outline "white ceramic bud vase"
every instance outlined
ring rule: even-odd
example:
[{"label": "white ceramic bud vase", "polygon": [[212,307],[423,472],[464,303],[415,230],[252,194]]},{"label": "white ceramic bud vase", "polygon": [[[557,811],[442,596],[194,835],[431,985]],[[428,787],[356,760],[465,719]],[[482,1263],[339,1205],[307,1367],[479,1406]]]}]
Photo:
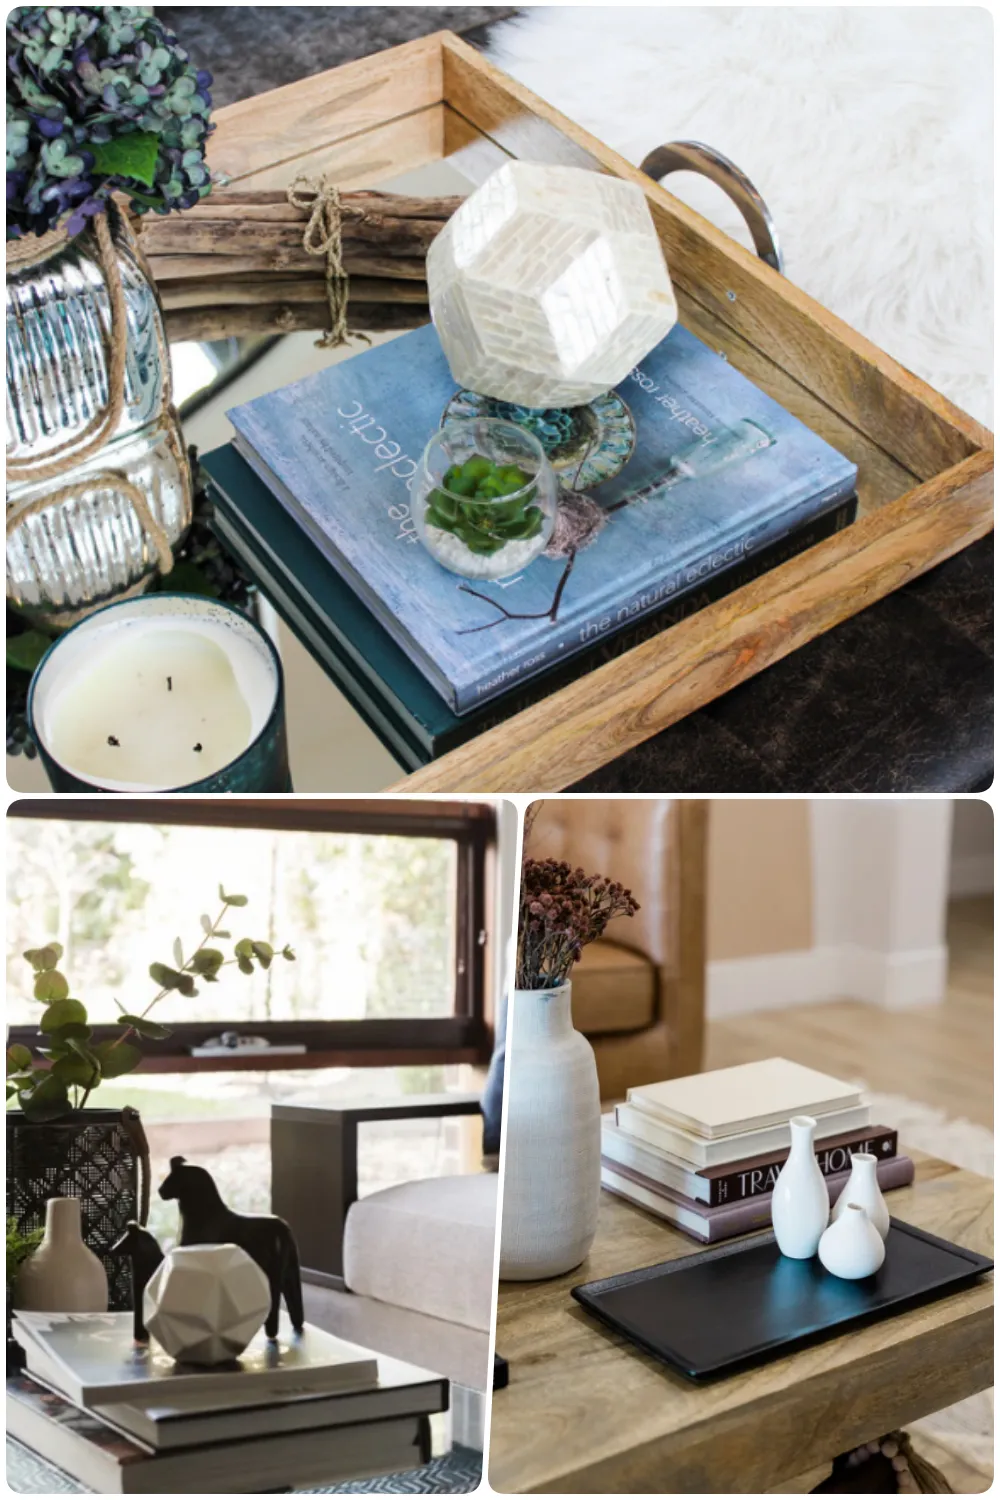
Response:
[{"label": "white ceramic bud vase", "polygon": [[816,1254],[820,1238],[828,1224],[830,1211],[829,1197],[825,1181],[816,1159],[814,1143],[816,1121],[809,1116],[797,1116],[790,1119],[791,1145],[789,1155],[776,1180],[772,1195],[772,1225],[778,1246],[782,1254],[794,1259],[809,1259]]},{"label": "white ceramic bud vase", "polygon": [[586,1258],[596,1233],[600,1192],[600,1095],[593,1048],[572,1026],[570,983],[554,989],[514,992],[508,1011],[507,1060],[508,1093],[504,1131],[504,1175],[500,1278],[512,1280],[534,1280],[558,1276],[576,1267]]},{"label": "white ceramic bud vase", "polygon": [[881,1266],[885,1257],[885,1246],[881,1236],[862,1206],[853,1202],[848,1202],[839,1218],[832,1222],[819,1241],[818,1254],[821,1263],[827,1271],[838,1278],[853,1280],[872,1276]]},{"label": "white ceramic bud vase", "polygon": [[870,1153],[851,1153],[851,1174],[833,1208],[831,1220],[836,1222],[852,1202],[863,1207],[870,1222],[884,1241],[887,1237],[890,1225],[890,1214],[877,1181],[877,1157]]},{"label": "white ceramic bud vase", "polygon": [[45,1235],[38,1248],[22,1263],[17,1279],[13,1306],[19,1310],[46,1312],[106,1312],[108,1308],[108,1289],[107,1276],[102,1262],[86,1245],[82,1238],[80,1201],[76,1198],[54,1198],[47,1201]]}]

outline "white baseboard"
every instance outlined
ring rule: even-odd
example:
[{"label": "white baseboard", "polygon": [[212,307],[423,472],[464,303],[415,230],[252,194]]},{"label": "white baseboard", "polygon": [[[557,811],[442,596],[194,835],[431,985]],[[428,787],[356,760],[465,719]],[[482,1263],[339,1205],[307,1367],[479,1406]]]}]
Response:
[{"label": "white baseboard", "polygon": [[991,893],[994,888],[994,856],[992,851],[959,856],[952,859],[949,880],[949,895],[951,899]]},{"label": "white baseboard", "polygon": [[946,987],[947,949],[944,945],[922,950],[887,954],[851,944],[709,962],[707,969],[707,1014],[710,1019],[847,998],[895,1009],[941,1002]]}]

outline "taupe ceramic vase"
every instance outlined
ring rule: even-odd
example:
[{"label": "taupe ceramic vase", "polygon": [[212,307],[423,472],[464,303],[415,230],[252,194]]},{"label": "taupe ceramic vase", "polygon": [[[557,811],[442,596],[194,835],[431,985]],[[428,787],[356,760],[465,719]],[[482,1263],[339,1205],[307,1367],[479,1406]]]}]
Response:
[{"label": "taupe ceramic vase", "polygon": [[76,1198],[55,1198],[47,1200],[45,1236],[38,1248],[23,1262],[18,1275],[14,1298],[14,1308],[29,1311],[62,1312],[106,1312],[108,1308],[108,1286],[106,1273],[100,1260],[85,1244],[82,1237],[80,1200]]}]

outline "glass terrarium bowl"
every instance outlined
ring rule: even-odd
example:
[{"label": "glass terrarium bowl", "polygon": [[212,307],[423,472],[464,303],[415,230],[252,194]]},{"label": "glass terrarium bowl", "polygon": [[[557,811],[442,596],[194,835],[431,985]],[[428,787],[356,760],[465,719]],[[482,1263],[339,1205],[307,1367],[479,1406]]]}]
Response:
[{"label": "glass terrarium bowl", "polygon": [[556,476],[536,436],[522,428],[502,419],[478,418],[448,423],[430,438],[412,486],[412,514],[421,541],[441,566],[465,578],[482,580],[506,578],[521,571],[545,549],[555,525],[558,487]]}]

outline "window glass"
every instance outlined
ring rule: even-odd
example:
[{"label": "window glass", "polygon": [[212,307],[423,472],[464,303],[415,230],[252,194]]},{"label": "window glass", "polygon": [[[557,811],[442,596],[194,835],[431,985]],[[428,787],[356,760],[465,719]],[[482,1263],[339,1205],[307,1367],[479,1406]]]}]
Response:
[{"label": "window glass", "polygon": [[436,1017],[455,1013],[456,844],[450,840],[417,837],[15,818],[8,820],[8,1025],[31,1024],[39,1017],[30,968],[20,954],[55,939],[65,948],[60,966],[95,1023],[114,1023],[120,1010],[141,1011],[157,990],[147,971],[152,961],[175,967],[174,942],[179,938],[185,960],[202,940],[201,913],[215,921],[222,910],[217,887],[249,897],[246,907],[227,911],[224,928],[232,937],[215,942],[231,959],[233,941],[246,937],[295,950],[295,962],[276,959],[268,970],[245,975],[230,962],[214,984],[199,981],[196,998],[169,993],[153,1013],[159,1021],[233,1022]]}]

